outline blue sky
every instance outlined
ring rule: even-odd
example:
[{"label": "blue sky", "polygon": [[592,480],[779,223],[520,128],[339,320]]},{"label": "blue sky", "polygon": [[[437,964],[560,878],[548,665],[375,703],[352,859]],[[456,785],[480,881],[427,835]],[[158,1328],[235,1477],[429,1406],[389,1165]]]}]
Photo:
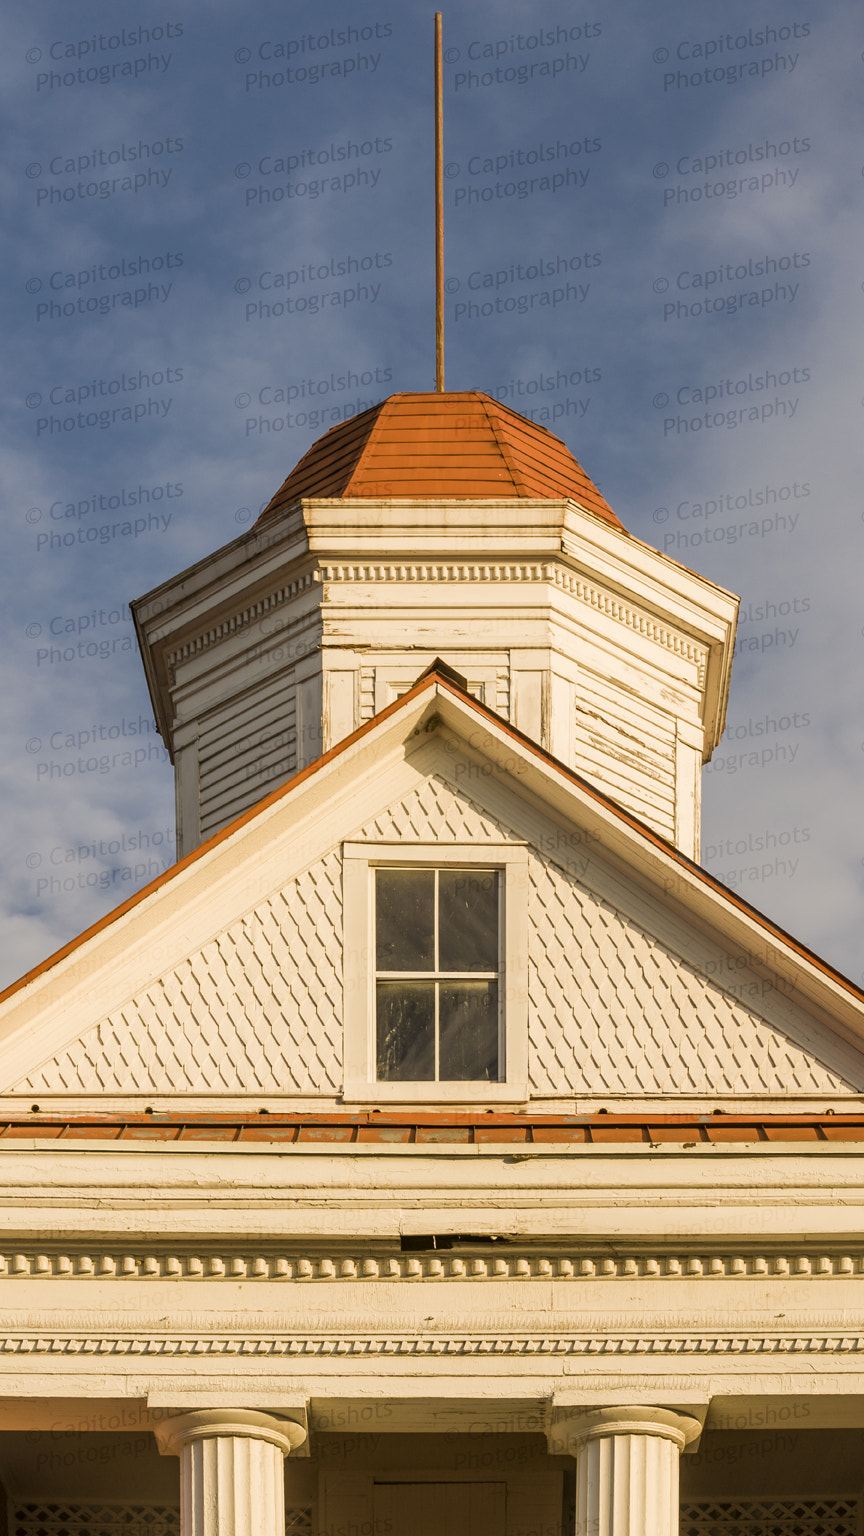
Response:
[{"label": "blue sky", "polygon": [[[332,423],[394,391],[434,388],[431,71],[432,11],[411,0],[347,6],[189,0],[114,4],[7,0],[2,20],[5,115],[3,295],[2,750],[0,983],[13,979],[173,861],[173,776],[153,724],[127,603],[244,530],[312,441]],[[632,532],[743,598],[727,735],[704,775],[703,863],[721,878],[860,983],[864,880],[861,785],[864,768],[864,614],[862,604],[864,366],[861,362],[864,13],[859,5],[618,0],[587,6],[464,2],[445,13],[447,387],[484,389],[549,426],[567,442]]]}]

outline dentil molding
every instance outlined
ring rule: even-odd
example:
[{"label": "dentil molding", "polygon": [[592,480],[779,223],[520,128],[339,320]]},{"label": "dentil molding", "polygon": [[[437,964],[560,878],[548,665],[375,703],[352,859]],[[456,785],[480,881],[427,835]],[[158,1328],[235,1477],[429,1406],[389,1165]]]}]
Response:
[{"label": "dentil molding", "polygon": [[393,1256],[292,1256],[221,1249],[217,1252],[92,1250],[53,1252],[22,1251],[0,1254],[0,1281],[23,1278],[54,1279],[140,1280],[161,1279],[208,1281],[248,1279],[262,1281],[327,1282],[374,1281],[394,1282],[439,1281],[606,1281],[611,1280],[730,1279],[846,1278],[864,1275],[864,1252],[829,1253],[798,1250],[757,1254],[711,1254],[688,1252],[604,1256],[583,1254],[539,1256],[534,1253],[480,1256],[443,1253],[403,1253]]},{"label": "dentil molding", "polygon": [[559,564],[552,562],[389,562],[320,564],[197,635],[168,654],[167,663],[172,672],[176,666],[278,609],[316,583],[374,584],[411,583],[460,585],[483,583],[506,584],[549,583],[593,609],[697,667],[700,687],[704,681],[708,646],[690,639],[630,603]]},{"label": "dentil molding", "polygon": [[208,649],[214,644],[239,631],[278,608],[315,583],[318,573],[307,571],[291,582],[264,596],[168,653],[167,666],[173,671],[178,664]]}]

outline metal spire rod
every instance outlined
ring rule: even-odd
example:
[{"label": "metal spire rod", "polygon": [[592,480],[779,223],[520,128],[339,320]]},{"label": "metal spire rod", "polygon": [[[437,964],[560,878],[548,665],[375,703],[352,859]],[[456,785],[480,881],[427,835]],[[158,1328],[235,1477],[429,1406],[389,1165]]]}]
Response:
[{"label": "metal spire rod", "polygon": [[434,27],[435,51],[434,79],[435,83],[435,242],[436,264],[436,392],[444,392],[444,262],[443,239],[443,76],[442,53],[442,12],[436,12]]}]

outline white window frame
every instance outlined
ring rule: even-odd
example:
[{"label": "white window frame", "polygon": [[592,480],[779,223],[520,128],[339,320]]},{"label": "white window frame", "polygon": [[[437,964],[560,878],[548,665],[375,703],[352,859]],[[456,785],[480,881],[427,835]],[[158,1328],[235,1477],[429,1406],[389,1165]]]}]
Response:
[{"label": "white window frame", "polygon": [[[353,1102],[461,1103],[526,1101],[528,1095],[527,920],[528,850],[526,843],[364,843],[343,843],[344,1067],[343,1099]],[[383,1082],[377,1080],[374,937],[374,869],[380,866],[460,868],[472,866],[500,870],[503,911],[503,938],[500,973],[503,1004],[504,1079],[498,1082],[472,1081]]]}]

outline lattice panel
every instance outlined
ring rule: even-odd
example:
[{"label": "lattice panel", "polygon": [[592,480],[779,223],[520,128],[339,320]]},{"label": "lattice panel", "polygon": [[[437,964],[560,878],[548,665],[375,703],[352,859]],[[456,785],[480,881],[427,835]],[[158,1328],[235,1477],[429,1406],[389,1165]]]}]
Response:
[{"label": "lattice panel", "polygon": [[340,855],[335,851],[311,867],[279,893],[88,1032],[17,1086],[16,1092],[225,1092],[337,1091],[341,1084],[342,1026],[342,931]]},{"label": "lattice panel", "polygon": [[857,1498],[827,1498],[823,1499],[757,1499],[691,1502],[681,1505],[680,1536],[859,1536],[859,1502]]},{"label": "lattice panel", "polygon": [[[148,1506],[90,1505],[44,1503],[12,1504],[9,1513],[9,1536],[180,1536],[181,1526],[180,1510],[170,1507]],[[285,1514],[285,1536],[312,1536],[312,1507],[288,1505]]]},{"label": "lattice panel", "polygon": [[577,880],[534,856],[530,863],[529,923],[529,1072],[532,1088],[541,1093],[644,1093],[847,1092],[852,1085],[728,990],[692,969],[682,958],[670,952],[637,923],[580,886]]},{"label": "lattice panel", "polygon": [[171,1507],[86,1504],[46,1503],[10,1504],[9,1517],[10,1536],[181,1536],[180,1510]]}]

